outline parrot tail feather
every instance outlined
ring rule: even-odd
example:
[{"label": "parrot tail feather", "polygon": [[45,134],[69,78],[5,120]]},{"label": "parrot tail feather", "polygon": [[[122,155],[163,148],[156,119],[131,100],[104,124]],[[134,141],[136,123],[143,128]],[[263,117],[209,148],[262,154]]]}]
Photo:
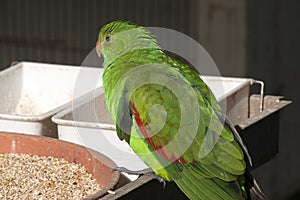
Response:
[{"label": "parrot tail feather", "polygon": [[186,194],[189,199],[194,200],[226,200],[239,199],[243,199],[241,192],[236,190],[232,188],[232,184],[215,178],[206,178],[202,177],[197,173],[189,168],[192,166],[184,166],[181,174],[181,178],[174,180],[178,187]]},{"label": "parrot tail feather", "polygon": [[237,131],[234,125],[231,121],[226,114],[220,111],[215,111],[218,116],[222,122],[225,122],[229,127],[233,133],[236,139],[242,148],[244,153],[245,153],[246,156],[250,165],[251,167],[252,165],[252,159],[248,151],[248,149],[243,141],[241,137]]}]

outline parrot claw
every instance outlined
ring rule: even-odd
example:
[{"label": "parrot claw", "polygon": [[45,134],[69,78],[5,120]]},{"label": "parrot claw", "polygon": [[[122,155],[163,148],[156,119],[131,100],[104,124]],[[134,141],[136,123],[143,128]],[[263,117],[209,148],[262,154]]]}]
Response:
[{"label": "parrot claw", "polygon": [[165,189],[166,185],[166,184],[165,180],[161,177],[155,174],[151,168],[147,168],[142,170],[133,171],[135,170],[130,170],[124,167],[116,167],[112,170],[121,172],[126,173],[132,175],[144,175],[149,174],[153,175],[154,179],[155,179],[161,183],[163,184],[163,189]]},{"label": "parrot claw", "polygon": [[133,171],[135,170],[130,170],[124,167],[115,167],[114,170],[115,171],[123,172],[131,175],[142,175],[146,174],[153,173],[153,170],[151,168],[147,168],[142,170]]},{"label": "parrot claw", "polygon": [[155,174],[154,173],[154,178],[161,183],[162,183],[163,187],[164,190],[166,186],[166,181],[161,177]]}]

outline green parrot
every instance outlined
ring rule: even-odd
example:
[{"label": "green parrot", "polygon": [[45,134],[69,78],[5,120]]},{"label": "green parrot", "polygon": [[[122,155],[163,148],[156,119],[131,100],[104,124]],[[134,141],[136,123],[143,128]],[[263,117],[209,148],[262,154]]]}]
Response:
[{"label": "green parrot", "polygon": [[[99,33],[96,48],[98,55],[104,57],[103,85],[107,107],[116,126],[116,131],[120,139],[126,141],[136,153],[149,167],[156,175],[166,181],[174,181],[187,197],[192,200],[241,199],[249,199],[254,195],[261,199],[266,199],[253,178],[246,171],[246,163],[244,153],[251,164],[251,160],[246,148],[232,125],[222,112],[220,107],[210,89],[194,70],[190,68],[187,64],[169,56],[161,49],[154,36],[143,27],[129,22],[121,21],[115,21],[103,26]],[[252,187],[246,187],[250,181]]]}]

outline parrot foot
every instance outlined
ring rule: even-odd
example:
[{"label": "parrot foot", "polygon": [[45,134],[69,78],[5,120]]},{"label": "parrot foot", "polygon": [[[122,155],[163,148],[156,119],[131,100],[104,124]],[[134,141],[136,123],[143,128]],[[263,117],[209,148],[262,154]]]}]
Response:
[{"label": "parrot foot", "polygon": [[133,171],[135,170],[130,170],[124,167],[115,167],[114,170],[115,171],[123,172],[131,175],[142,175],[146,174],[153,173],[153,170],[151,168],[147,168],[142,170]]},{"label": "parrot foot", "polygon": [[132,175],[142,175],[151,174],[154,178],[155,179],[161,183],[163,184],[163,190],[166,186],[166,183],[164,179],[161,177],[155,174],[151,168],[147,168],[142,170],[133,171],[135,170],[130,170],[124,167],[116,167],[115,166],[114,171],[117,171],[125,173]]},{"label": "parrot foot", "polygon": [[166,181],[161,177],[153,173],[154,178],[158,181],[163,185],[163,189],[165,189],[166,185]]}]

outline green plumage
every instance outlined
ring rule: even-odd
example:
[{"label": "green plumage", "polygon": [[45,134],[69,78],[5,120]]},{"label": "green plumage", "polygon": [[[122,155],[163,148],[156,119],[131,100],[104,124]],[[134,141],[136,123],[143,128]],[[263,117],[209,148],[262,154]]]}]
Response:
[{"label": "green plumage", "polygon": [[99,40],[104,61],[103,85],[107,104],[113,120],[116,124],[118,136],[127,141],[140,158],[160,176],[168,181],[175,181],[181,190],[191,199],[242,199],[241,191],[242,181],[238,184],[237,180],[245,171],[244,155],[239,145],[235,140],[230,128],[222,123],[217,113],[221,110],[215,98],[207,86],[196,73],[185,64],[166,55],[161,49],[151,34],[142,27],[126,22],[117,21],[104,26],[99,33]]}]

